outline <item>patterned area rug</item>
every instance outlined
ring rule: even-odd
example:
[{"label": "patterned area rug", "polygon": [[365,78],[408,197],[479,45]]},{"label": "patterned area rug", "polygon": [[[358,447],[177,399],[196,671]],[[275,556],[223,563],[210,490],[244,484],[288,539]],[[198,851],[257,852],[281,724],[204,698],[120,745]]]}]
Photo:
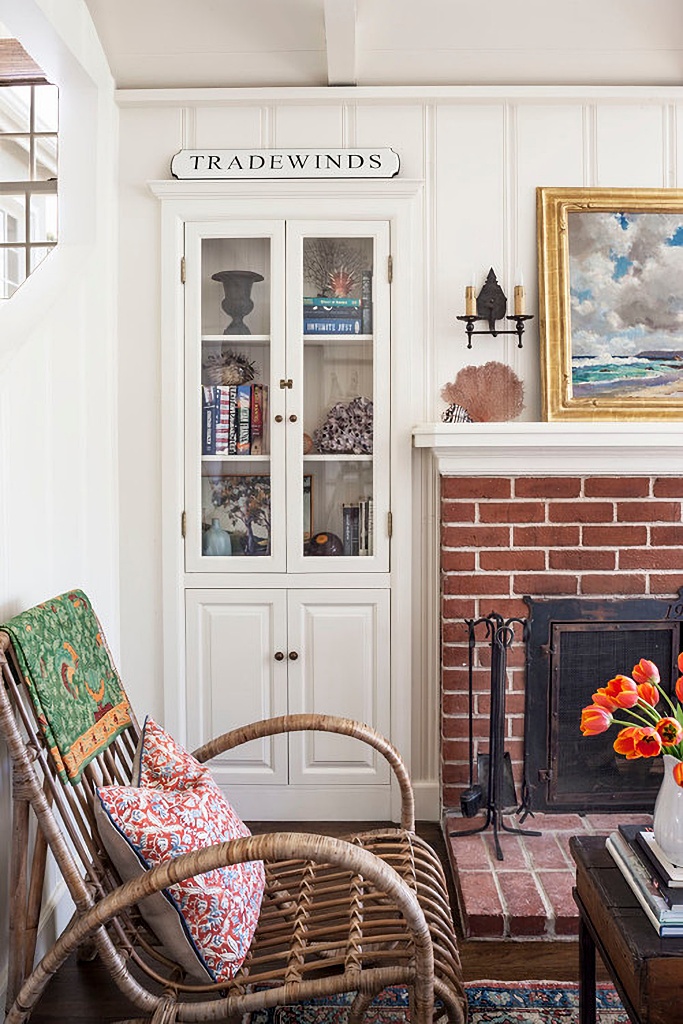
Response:
[{"label": "patterned area rug", "polygon": [[[523,982],[502,984],[497,982],[483,981],[466,985],[469,1008],[469,1024],[579,1024],[578,984],[573,983],[549,982]],[[345,1024],[351,997],[344,995],[340,996],[291,1007],[283,1007],[252,1013],[251,1024]],[[387,989],[368,1011],[365,1018],[367,1024],[405,1024],[407,1017],[407,997],[405,989]],[[613,988],[608,985],[599,985],[597,992],[597,1024],[628,1024],[628,1018]]]}]

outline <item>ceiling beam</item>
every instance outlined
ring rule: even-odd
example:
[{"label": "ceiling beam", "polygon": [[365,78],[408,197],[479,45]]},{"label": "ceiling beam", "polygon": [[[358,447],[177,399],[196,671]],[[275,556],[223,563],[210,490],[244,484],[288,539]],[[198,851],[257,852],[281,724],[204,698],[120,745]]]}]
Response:
[{"label": "ceiling beam", "polygon": [[328,86],[356,85],[356,0],[324,0],[325,35],[326,41]]}]

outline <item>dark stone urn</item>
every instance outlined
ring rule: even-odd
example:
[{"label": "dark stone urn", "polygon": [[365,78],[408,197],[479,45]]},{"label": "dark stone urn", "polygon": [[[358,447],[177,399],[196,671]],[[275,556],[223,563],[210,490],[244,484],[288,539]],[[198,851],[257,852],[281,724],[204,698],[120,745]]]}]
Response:
[{"label": "dark stone urn", "polygon": [[223,334],[249,335],[251,332],[242,319],[253,310],[254,304],[251,298],[251,288],[253,283],[265,280],[263,276],[255,272],[243,270],[225,270],[212,275],[212,279],[222,283],[225,296],[221,304],[223,310],[232,318],[231,323],[224,329]]}]

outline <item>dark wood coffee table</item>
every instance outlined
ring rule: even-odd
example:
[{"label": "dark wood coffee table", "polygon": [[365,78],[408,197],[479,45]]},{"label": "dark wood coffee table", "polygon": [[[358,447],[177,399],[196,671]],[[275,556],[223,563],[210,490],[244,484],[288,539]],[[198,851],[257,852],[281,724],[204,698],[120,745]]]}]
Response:
[{"label": "dark wood coffee table", "polygon": [[575,836],[570,839],[570,850],[576,864],[576,882],[574,897],[580,912],[579,929],[580,1024],[596,1024],[596,968],[595,951],[598,950],[633,1024],[670,1024],[683,1018],[683,939],[660,939],[606,849],[604,836]]}]

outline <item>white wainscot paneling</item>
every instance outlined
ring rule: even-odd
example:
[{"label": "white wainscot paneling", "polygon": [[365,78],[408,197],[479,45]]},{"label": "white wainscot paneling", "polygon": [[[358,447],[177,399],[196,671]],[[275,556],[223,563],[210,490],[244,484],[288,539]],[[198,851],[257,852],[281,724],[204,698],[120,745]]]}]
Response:
[{"label": "white wainscot paneling", "polygon": [[269,145],[269,141],[263,134],[268,108],[260,105],[205,107],[199,105],[195,112],[195,136],[193,141],[186,140],[186,148],[234,148],[265,147]]},{"label": "white wainscot paneling", "polygon": [[426,112],[425,107],[415,104],[399,104],[391,105],[377,104],[357,105],[355,114],[356,124],[355,144],[360,147],[389,146],[398,153],[400,160],[400,176],[415,180],[420,180],[426,177],[427,160],[425,126]]},{"label": "white wainscot paneling", "polygon": [[183,148],[183,108],[169,107],[136,108],[123,106],[120,110],[120,138],[119,157],[120,179],[122,190],[129,186],[138,192],[147,180],[164,179],[170,177],[170,161],[175,152]]},{"label": "white wainscot paneling", "polygon": [[505,105],[501,104],[443,107],[437,109],[436,122],[437,141],[434,187],[433,255],[432,259],[434,327],[436,353],[431,415],[438,419],[444,407],[439,394],[445,381],[452,381],[461,367],[494,359],[503,360],[506,349],[505,338],[474,338],[472,351],[467,349],[464,325],[454,318],[464,313],[464,288],[473,282],[478,293],[484,283],[489,267],[493,267],[503,288],[511,268],[506,267],[506,216]]},{"label": "white wainscot paneling", "polygon": [[280,147],[318,148],[327,146],[338,147],[346,143],[343,136],[343,109],[341,104],[307,104],[284,106],[276,106],[274,113],[274,123],[273,138],[270,145]]},{"label": "white wainscot paneling", "polygon": [[597,179],[593,184],[602,187],[661,187],[667,184],[665,173],[667,158],[665,150],[664,120],[663,107],[659,104],[604,104],[597,107]]},{"label": "white wainscot paneling", "polygon": [[519,104],[515,111],[515,133],[513,150],[516,155],[516,235],[517,271],[523,273],[528,312],[536,318],[526,323],[522,349],[511,346],[512,367],[523,382],[525,406],[522,419],[539,420],[541,411],[540,380],[538,368],[539,333],[537,271],[536,190],[538,186],[573,187],[583,185],[587,142],[585,138],[585,107],[579,103],[569,104],[536,105]]}]

